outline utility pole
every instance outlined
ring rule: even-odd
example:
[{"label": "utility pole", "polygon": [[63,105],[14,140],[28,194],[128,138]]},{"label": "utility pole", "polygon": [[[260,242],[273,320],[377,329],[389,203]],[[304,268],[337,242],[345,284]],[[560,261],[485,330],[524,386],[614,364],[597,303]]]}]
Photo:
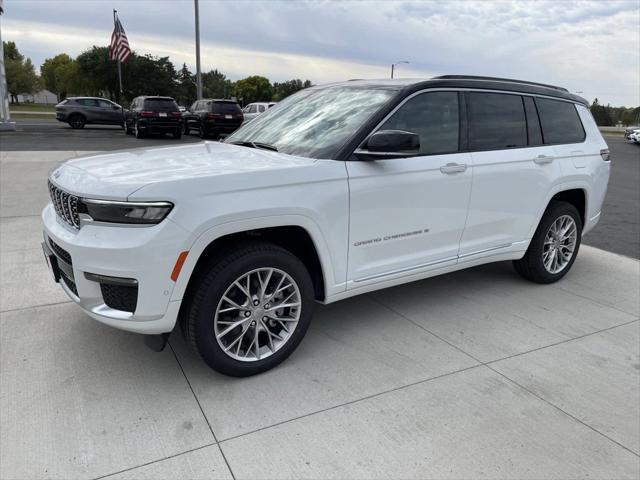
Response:
[{"label": "utility pole", "polygon": [[195,14],[195,24],[196,58],[196,77],[197,95],[197,99],[202,99],[203,95],[202,82],[201,72],[200,51],[200,39],[199,16],[199,4],[198,0],[194,0]]},{"label": "utility pole", "polygon": [[400,64],[408,64],[411,62],[407,61],[399,61],[395,63],[392,63],[391,66],[391,79],[395,78],[394,77],[394,71],[396,66]]},{"label": "utility pole", "polygon": [[[9,101],[7,84],[5,70],[3,45],[1,35],[1,26],[0,29],[0,131],[15,131],[16,129],[15,122],[11,122],[10,118]],[[2,0],[0,0],[0,19],[3,12]]]}]

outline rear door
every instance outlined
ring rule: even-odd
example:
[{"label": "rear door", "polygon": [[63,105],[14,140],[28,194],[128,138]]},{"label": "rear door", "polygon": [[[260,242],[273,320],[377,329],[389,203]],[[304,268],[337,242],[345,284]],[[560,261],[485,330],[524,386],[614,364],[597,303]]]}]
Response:
[{"label": "rear door", "polygon": [[350,211],[348,273],[349,289],[449,265],[456,264],[459,244],[466,218],[472,179],[472,171],[469,152],[461,152],[462,146],[459,93],[455,91],[426,91],[410,97],[375,130],[403,130],[420,135],[420,152],[417,156],[347,162],[350,196]]},{"label": "rear door", "polygon": [[541,210],[544,206],[549,192],[561,178],[561,168],[553,148],[543,144],[538,117],[533,98],[519,94],[471,91],[466,94],[470,148],[474,167],[474,177],[468,218],[460,246],[460,260],[497,253],[501,250],[525,248],[532,226],[536,223]]},{"label": "rear door", "polygon": [[96,101],[101,112],[102,120],[105,123],[118,124],[122,124],[122,110],[115,104],[107,100],[97,99]]}]

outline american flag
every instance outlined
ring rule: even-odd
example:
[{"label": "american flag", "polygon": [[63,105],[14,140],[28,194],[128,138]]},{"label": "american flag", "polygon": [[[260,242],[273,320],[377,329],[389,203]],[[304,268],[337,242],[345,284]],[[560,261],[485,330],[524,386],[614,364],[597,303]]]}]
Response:
[{"label": "american flag", "polygon": [[111,39],[111,43],[109,49],[109,58],[113,60],[117,60],[122,63],[126,62],[131,52],[125,32],[119,19],[115,18],[115,27]]}]

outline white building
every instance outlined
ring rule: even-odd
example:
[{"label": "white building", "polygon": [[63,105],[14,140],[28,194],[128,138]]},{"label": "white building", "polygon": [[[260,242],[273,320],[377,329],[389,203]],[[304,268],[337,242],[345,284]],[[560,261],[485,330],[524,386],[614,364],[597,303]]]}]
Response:
[{"label": "white building", "polygon": [[19,103],[26,103],[49,104],[58,104],[57,95],[50,91],[45,89],[44,89],[32,94],[19,94],[17,97]]}]

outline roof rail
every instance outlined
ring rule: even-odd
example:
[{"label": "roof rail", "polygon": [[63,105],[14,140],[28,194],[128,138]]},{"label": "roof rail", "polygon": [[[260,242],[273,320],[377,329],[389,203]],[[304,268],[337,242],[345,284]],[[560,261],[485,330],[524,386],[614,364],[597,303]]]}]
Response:
[{"label": "roof rail", "polygon": [[476,80],[493,81],[514,83],[532,85],[544,87],[553,89],[565,92],[570,92],[565,88],[552,85],[534,82],[512,79],[496,77],[481,76],[463,75],[442,75],[440,76],[433,77],[433,79],[449,79],[472,80]]}]

